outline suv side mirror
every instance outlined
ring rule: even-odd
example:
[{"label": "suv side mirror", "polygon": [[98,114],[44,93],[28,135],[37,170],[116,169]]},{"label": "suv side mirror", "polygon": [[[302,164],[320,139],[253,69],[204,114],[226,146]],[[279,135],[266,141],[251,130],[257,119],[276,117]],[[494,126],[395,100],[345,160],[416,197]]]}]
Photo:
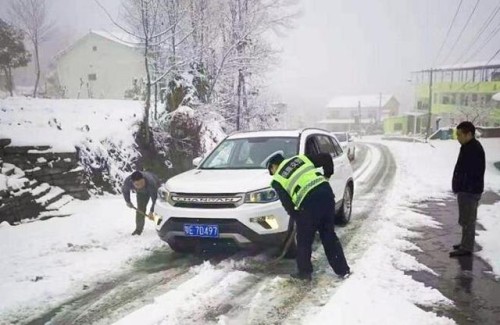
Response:
[{"label": "suv side mirror", "polygon": [[201,163],[203,159],[202,157],[196,157],[198,158],[194,158],[192,162],[195,167],[199,167],[199,166]]}]

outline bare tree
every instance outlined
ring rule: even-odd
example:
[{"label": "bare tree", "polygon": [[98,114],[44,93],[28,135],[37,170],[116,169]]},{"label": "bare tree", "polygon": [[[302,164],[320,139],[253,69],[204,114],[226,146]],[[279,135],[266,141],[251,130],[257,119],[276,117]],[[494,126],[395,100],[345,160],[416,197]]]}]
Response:
[{"label": "bare tree", "polygon": [[472,106],[462,106],[458,107],[458,117],[470,121],[475,124],[484,126],[487,125],[490,120],[493,109],[493,105],[483,105],[485,106],[477,105]]},{"label": "bare tree", "polygon": [[157,36],[159,24],[159,0],[128,0],[124,1],[123,6],[125,13],[126,26],[122,25],[116,21],[113,17],[99,1],[95,0],[98,6],[101,7],[111,21],[121,30],[139,40],[143,49],[143,53],[146,76],[146,91],[143,124],[144,137],[145,143],[150,143],[149,121],[151,101],[151,77],[150,52],[153,41]]},{"label": "bare tree", "polygon": [[13,23],[23,30],[32,44],[34,52],[34,58],[36,78],[35,85],[33,93],[33,97],[36,97],[40,80],[41,69],[40,66],[40,44],[48,39],[54,26],[54,22],[49,20],[47,13],[46,0],[12,0],[10,4],[10,11],[13,18]]},{"label": "bare tree", "polygon": [[264,35],[272,31],[279,33],[284,29],[290,28],[293,20],[298,14],[293,8],[295,0],[228,0],[223,2],[225,14],[221,23],[222,36],[222,51],[218,54],[219,58],[216,71],[211,80],[208,96],[210,100],[218,83],[222,79],[233,83],[234,91],[231,95],[231,105],[236,112],[234,122],[236,129],[240,129],[242,125],[242,115],[249,111],[249,95],[258,93],[257,89],[248,83],[250,76],[266,74],[274,53]]}]

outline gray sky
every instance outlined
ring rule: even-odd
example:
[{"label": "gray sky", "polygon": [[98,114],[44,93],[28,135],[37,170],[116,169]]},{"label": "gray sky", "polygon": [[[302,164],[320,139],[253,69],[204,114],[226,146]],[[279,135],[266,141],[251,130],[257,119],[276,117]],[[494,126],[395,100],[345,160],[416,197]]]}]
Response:
[{"label": "gray sky", "polygon": [[[272,78],[273,87],[281,96],[282,100],[290,103],[292,107],[316,108],[325,106],[330,98],[336,95],[376,94],[380,92],[397,94],[405,109],[412,103],[413,92],[409,81],[411,71],[430,67],[445,36],[459,2],[454,0],[310,0],[302,2],[303,15],[296,23],[297,27],[282,42],[283,55],[281,65]],[[445,63],[453,64],[457,58],[472,41],[473,37],[491,12],[500,4],[498,0],[482,0],[456,48]],[[442,54],[438,63],[442,63],[476,3],[476,0],[464,0],[463,4]],[[496,51],[500,42],[500,33],[484,50],[477,60],[488,60]],[[500,23],[500,12],[485,34],[483,38]]]},{"label": "gray sky", "polygon": [[[288,35],[277,39],[275,46],[281,49],[281,62],[269,76],[270,87],[281,101],[288,103],[292,109],[318,109],[324,107],[330,98],[336,95],[376,94],[380,92],[395,94],[402,103],[404,111],[409,108],[413,96],[411,85],[408,81],[411,71],[430,67],[444,38],[458,4],[459,0],[300,0],[302,15],[297,19],[295,28],[288,31]],[[112,24],[92,0],[50,0],[53,16],[62,32],[59,42],[84,34],[90,29],[112,29]],[[448,57],[448,51],[464,25],[477,0],[464,0],[461,10],[438,63],[455,63],[455,59],[469,46],[473,37],[491,12],[499,5],[499,0],[481,0],[477,9],[455,50]],[[488,60],[497,49],[500,39],[500,33],[481,53],[475,60]],[[110,11],[117,14],[121,0],[100,0]],[[500,23],[500,12],[482,38]],[[0,16],[5,17],[4,6],[0,6]],[[442,62],[447,56],[447,62]]]}]

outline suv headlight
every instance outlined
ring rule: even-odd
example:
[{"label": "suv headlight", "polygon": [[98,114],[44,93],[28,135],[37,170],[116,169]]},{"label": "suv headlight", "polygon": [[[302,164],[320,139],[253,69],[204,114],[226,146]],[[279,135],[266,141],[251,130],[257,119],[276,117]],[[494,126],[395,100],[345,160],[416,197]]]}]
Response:
[{"label": "suv headlight", "polygon": [[277,201],[279,198],[276,191],[273,189],[269,187],[269,188],[247,193],[245,195],[245,203],[267,203]]},{"label": "suv headlight", "polygon": [[169,202],[170,196],[170,192],[166,189],[162,187],[160,187],[158,191],[158,195],[161,200],[161,201],[168,202]]}]

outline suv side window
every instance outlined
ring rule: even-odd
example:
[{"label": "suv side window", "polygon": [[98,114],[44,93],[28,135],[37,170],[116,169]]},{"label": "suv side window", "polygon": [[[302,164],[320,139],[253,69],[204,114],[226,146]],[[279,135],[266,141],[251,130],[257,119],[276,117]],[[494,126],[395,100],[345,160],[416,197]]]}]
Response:
[{"label": "suv side window", "polygon": [[313,155],[318,153],[318,148],[317,150],[316,142],[314,136],[309,136],[306,141],[305,150],[305,154],[308,155]]},{"label": "suv side window", "polygon": [[334,157],[338,156],[338,154],[332,142],[331,138],[325,135],[316,135],[317,142],[321,153],[327,153],[333,156]]},{"label": "suv side window", "polygon": [[336,150],[338,156],[342,155],[343,151],[340,145],[335,138],[331,137],[328,138],[332,141],[332,142],[335,149],[335,152]]}]

